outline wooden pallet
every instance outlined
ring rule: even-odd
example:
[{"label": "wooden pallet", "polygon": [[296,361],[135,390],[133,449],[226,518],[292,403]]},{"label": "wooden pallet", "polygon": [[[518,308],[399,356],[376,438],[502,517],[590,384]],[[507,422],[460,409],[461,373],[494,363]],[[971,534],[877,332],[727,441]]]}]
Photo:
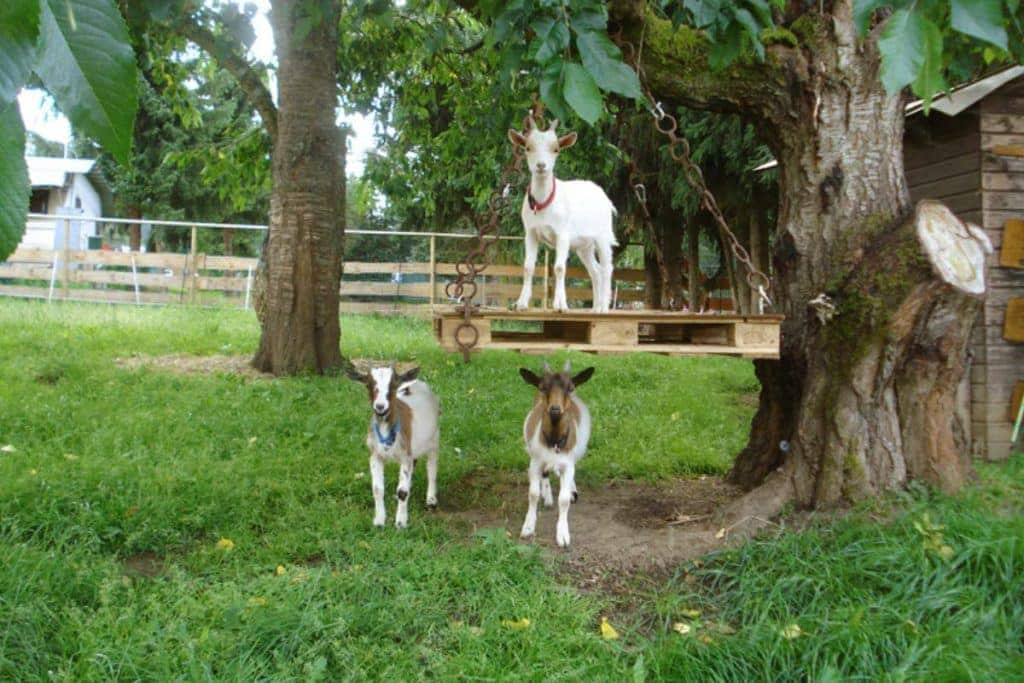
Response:
[{"label": "wooden pallet", "polygon": [[[622,353],[647,352],[678,356],[726,355],[747,358],[779,359],[781,315],[699,314],[636,310],[596,313],[583,309],[560,313],[548,310],[512,311],[496,309],[481,309],[472,319],[480,336],[474,350],[500,349],[539,354],[544,354],[566,349],[597,353]],[[454,335],[464,319],[456,308],[448,307],[434,311],[435,336],[446,351],[460,351]],[[472,333],[463,331],[464,342],[472,338]]]}]

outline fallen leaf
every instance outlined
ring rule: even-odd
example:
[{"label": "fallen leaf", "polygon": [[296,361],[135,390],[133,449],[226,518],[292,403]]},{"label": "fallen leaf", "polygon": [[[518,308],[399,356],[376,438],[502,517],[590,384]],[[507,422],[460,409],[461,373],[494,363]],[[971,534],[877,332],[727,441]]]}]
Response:
[{"label": "fallen leaf", "polygon": [[258,607],[267,606],[267,601],[264,597],[254,596],[249,599],[248,604],[251,606]]},{"label": "fallen leaf", "polygon": [[354,476],[355,479],[360,479],[365,477],[365,472],[356,472]]},{"label": "fallen leaf", "polygon": [[64,453],[64,458],[68,461],[73,461],[78,460],[78,456],[74,454],[70,453],[66,453],[65,455]]},{"label": "fallen leaf", "polygon": [[518,620],[502,620],[501,624],[505,627],[514,630],[523,630],[530,627],[531,623],[529,619],[524,617]]},{"label": "fallen leaf", "polygon": [[373,548],[372,547],[367,541],[361,540],[357,542],[357,546],[363,549],[367,550],[371,550]]},{"label": "fallen leaf", "polygon": [[17,450],[12,444],[8,444],[0,447],[0,452],[9,453],[13,453],[17,451]]},{"label": "fallen leaf", "polygon": [[283,565],[278,565],[276,568],[275,573],[277,576],[281,576],[285,575],[287,570],[286,569]]},{"label": "fallen leaf", "polygon": [[613,626],[608,621],[607,617],[603,616],[602,615],[600,625],[600,630],[602,637],[606,640],[612,640],[620,638],[619,634]]},{"label": "fallen leaf", "polygon": [[38,474],[38,470],[34,468],[29,470],[29,474],[32,476],[37,476]]},{"label": "fallen leaf", "polygon": [[476,626],[470,626],[468,629],[471,634],[475,636],[481,636],[484,632],[483,628]]},{"label": "fallen leaf", "polygon": [[221,538],[216,544],[217,549],[225,552],[233,550],[235,546],[234,542],[230,539],[226,538]]},{"label": "fallen leaf", "polygon": [[673,626],[673,630],[678,633],[682,635],[686,635],[690,633],[692,629],[691,625],[683,622],[676,622]]},{"label": "fallen leaf", "polygon": [[715,533],[715,538],[720,539],[724,538],[727,532],[726,528],[720,528],[716,534]]},{"label": "fallen leaf", "polygon": [[948,545],[943,545],[939,548],[938,553],[943,560],[949,561],[954,555],[954,551],[952,547]]},{"label": "fallen leaf", "polygon": [[248,445],[251,446],[256,443],[256,442],[258,438],[259,437],[253,436],[248,439]]},{"label": "fallen leaf", "polygon": [[714,642],[712,637],[705,633],[703,633],[697,637],[699,641],[704,644],[710,644]]},{"label": "fallen leaf", "polygon": [[676,421],[680,418],[680,414],[679,412],[675,412],[671,414],[670,419],[672,421]]},{"label": "fallen leaf", "polygon": [[780,633],[784,639],[791,640],[806,635],[797,623],[791,623],[780,630]]},{"label": "fallen leaf", "polygon": [[700,611],[695,609],[686,609],[681,611],[681,615],[688,618],[693,619],[700,617]]}]

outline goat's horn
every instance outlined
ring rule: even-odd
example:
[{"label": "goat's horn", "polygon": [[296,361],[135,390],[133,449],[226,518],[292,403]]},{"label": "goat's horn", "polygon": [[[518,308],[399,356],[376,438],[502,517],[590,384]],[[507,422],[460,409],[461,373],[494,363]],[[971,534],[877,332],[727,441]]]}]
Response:
[{"label": "goat's horn", "polygon": [[535,125],[533,113],[532,112],[527,114],[523,121],[523,127],[525,131],[529,131],[534,129]]},{"label": "goat's horn", "polygon": [[559,122],[560,121],[556,118],[551,121],[548,130],[555,132],[556,130]]},{"label": "goat's horn", "polygon": [[570,360],[567,358],[564,363],[563,372],[568,373],[570,369]]},{"label": "goat's horn", "polygon": [[551,369],[547,361],[544,361],[543,368],[543,372],[547,373],[551,372]]}]

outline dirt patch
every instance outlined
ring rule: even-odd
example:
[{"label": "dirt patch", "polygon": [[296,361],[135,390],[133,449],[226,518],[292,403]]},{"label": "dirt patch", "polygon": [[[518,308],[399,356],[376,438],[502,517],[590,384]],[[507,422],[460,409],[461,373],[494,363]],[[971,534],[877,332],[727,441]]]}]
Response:
[{"label": "dirt patch", "polygon": [[125,559],[123,564],[127,574],[151,578],[157,577],[165,572],[166,566],[163,560],[153,552],[143,552]]},{"label": "dirt patch", "polygon": [[[629,481],[615,482],[594,488],[579,486],[579,500],[570,509],[571,548],[564,552],[555,543],[556,508],[539,508],[537,533],[532,543],[551,549],[564,559],[583,584],[600,582],[608,571],[656,571],[672,567],[723,546],[729,539],[716,537],[719,528],[713,517],[716,510],[740,496],[741,490],[716,477],[707,476],[694,479],[674,479],[653,484]],[[518,536],[527,504],[527,484],[525,474],[497,476],[493,471],[485,478],[473,473],[464,478],[442,503],[455,518],[467,524],[471,533],[484,528],[504,527],[514,538]]]},{"label": "dirt patch", "polygon": [[205,375],[213,373],[236,375],[249,379],[273,379],[273,375],[259,371],[251,365],[252,355],[217,355],[201,356],[186,354],[172,354],[163,356],[136,355],[131,357],[115,359],[115,365],[126,369],[135,370],[144,367],[184,375]]}]

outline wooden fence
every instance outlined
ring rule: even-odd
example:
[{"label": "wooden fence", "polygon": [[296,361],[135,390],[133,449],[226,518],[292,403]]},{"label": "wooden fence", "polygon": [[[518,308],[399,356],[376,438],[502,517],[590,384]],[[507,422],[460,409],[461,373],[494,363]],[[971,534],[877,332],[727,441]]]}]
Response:
[{"label": "wooden fence", "polygon": [[[151,221],[156,225],[173,225],[191,229],[191,250],[187,253],[156,253],[92,250],[20,248],[0,265],[0,295],[58,300],[81,300],[119,303],[251,307],[257,259],[207,254],[198,251],[197,231],[201,228],[222,228],[226,226]],[[396,313],[429,316],[435,306],[453,303],[445,294],[446,285],[456,277],[456,263],[434,261],[437,239],[467,239],[473,235],[351,230],[351,234],[370,234],[382,236],[411,236],[429,240],[429,262],[346,262],[340,290],[342,312]],[[494,264],[478,277],[477,304],[507,308],[518,298],[522,283],[522,266]],[[645,273],[639,269],[615,269],[612,296],[618,308],[643,308]],[[590,282],[583,268],[567,268],[567,297],[575,308],[588,305],[591,298]],[[534,306],[549,304],[553,293],[553,271],[547,251],[534,272]],[[731,310],[731,301],[716,298],[714,309]],[[128,223],[125,219],[95,218],[99,222]],[[245,229],[259,229],[264,226],[236,226]],[[519,241],[522,237],[502,237]]]}]

